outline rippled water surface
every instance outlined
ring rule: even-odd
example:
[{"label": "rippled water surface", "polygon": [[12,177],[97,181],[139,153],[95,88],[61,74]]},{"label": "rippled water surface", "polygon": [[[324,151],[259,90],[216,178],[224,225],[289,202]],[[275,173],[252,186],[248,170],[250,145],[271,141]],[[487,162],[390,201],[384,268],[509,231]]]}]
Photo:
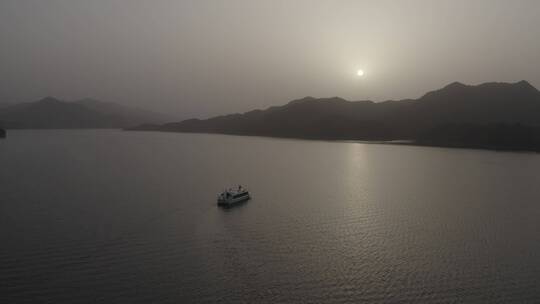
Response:
[{"label": "rippled water surface", "polygon": [[[90,130],[86,131],[11,131],[7,140],[0,141],[0,303],[255,303],[540,303],[540,155],[535,154],[335,142],[291,140],[215,135]],[[215,196],[223,187],[237,184],[248,186],[254,199],[235,208],[223,210],[215,206]]]}]

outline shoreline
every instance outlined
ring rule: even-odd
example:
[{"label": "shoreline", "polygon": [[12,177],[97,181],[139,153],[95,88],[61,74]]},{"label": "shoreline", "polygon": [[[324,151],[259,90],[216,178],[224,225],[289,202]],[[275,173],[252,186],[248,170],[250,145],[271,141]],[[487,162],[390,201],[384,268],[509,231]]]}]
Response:
[{"label": "shoreline", "polygon": [[122,129],[123,131],[148,132],[184,133],[185,134],[212,134],[232,136],[247,136],[254,137],[283,139],[298,140],[321,141],[332,142],[355,143],[375,144],[396,145],[400,145],[424,147],[449,148],[462,149],[485,150],[499,152],[503,152],[540,153],[540,149],[528,148],[518,148],[520,149],[500,146],[476,145],[453,143],[442,144],[432,143],[424,143],[409,139],[393,140],[372,140],[350,139],[315,138],[303,137],[281,136],[260,135],[254,134],[239,134],[231,133],[209,132],[188,132],[169,130],[150,130]]}]

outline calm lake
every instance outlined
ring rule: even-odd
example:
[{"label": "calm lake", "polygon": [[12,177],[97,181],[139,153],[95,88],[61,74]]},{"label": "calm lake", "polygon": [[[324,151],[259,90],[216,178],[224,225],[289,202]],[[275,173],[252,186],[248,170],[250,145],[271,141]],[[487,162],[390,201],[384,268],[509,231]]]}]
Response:
[{"label": "calm lake", "polygon": [[[218,135],[91,130],[77,131],[50,130],[46,131],[10,131],[6,140],[0,140],[0,303],[410,303],[540,303],[540,154],[354,143],[296,140]],[[247,187],[254,198],[230,210],[216,207],[216,195],[225,187],[239,185]]]}]

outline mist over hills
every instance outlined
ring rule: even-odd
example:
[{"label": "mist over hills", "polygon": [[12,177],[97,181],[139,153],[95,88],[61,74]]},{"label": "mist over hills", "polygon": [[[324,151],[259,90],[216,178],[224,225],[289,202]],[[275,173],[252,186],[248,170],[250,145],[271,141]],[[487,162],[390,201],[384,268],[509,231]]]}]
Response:
[{"label": "mist over hills", "polygon": [[84,99],[72,102],[64,101],[51,97],[46,97],[38,101],[13,104],[9,104],[5,103],[0,106],[0,125],[6,128],[32,128],[39,129],[62,128],[70,129],[75,128],[122,128],[143,123],[162,123],[174,120],[174,117],[145,110],[125,106],[110,102],[106,102],[90,99]]},{"label": "mist over hills", "polygon": [[231,114],[205,119],[192,119],[176,122],[174,117],[149,111],[91,99],[85,99],[69,102],[50,97],[34,102],[13,104],[5,103],[0,104],[0,127],[9,128],[62,129],[91,128],[128,128],[132,130],[140,130],[249,135],[314,139],[379,141],[406,140],[425,145],[473,147],[540,151],[540,91],[524,80],[516,83],[486,83],[475,86],[454,82],[438,90],[432,91],[417,99],[379,102],[367,101],[348,101],[339,97],[323,98],[306,97],[292,101],[284,105],[271,107],[263,110],[254,110],[240,114]]},{"label": "mist over hills", "polygon": [[[458,82],[450,84],[441,89],[429,92],[420,98],[376,103],[371,101],[348,101],[338,97],[326,98],[307,97],[292,101],[282,106],[271,107],[264,110],[255,110],[240,114],[231,114],[203,120],[197,119],[190,119],[179,122],[160,125],[145,125],[132,128],[138,130],[215,133],[320,139],[361,140],[413,140],[419,143],[438,145],[459,146],[470,146],[482,138],[483,147],[490,146],[504,148],[510,144],[512,149],[523,146],[527,150],[540,148],[538,137],[540,124],[540,92],[525,80],[515,83],[487,83],[475,86],[466,85]],[[467,135],[469,129],[475,129],[476,138]],[[520,132],[530,133],[532,136],[520,136]],[[515,125],[523,127],[515,129]]]}]

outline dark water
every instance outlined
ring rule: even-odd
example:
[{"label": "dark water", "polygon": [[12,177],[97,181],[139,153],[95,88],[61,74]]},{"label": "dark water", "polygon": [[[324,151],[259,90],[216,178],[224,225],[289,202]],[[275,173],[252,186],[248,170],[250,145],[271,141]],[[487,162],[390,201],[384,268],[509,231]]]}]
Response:
[{"label": "dark water", "polygon": [[[5,303],[242,303],[540,303],[540,155],[468,150],[209,135],[106,131],[13,131],[0,145],[0,302]],[[215,207],[215,194],[225,186],[239,183],[248,186],[255,199],[239,207],[226,210]]]}]

